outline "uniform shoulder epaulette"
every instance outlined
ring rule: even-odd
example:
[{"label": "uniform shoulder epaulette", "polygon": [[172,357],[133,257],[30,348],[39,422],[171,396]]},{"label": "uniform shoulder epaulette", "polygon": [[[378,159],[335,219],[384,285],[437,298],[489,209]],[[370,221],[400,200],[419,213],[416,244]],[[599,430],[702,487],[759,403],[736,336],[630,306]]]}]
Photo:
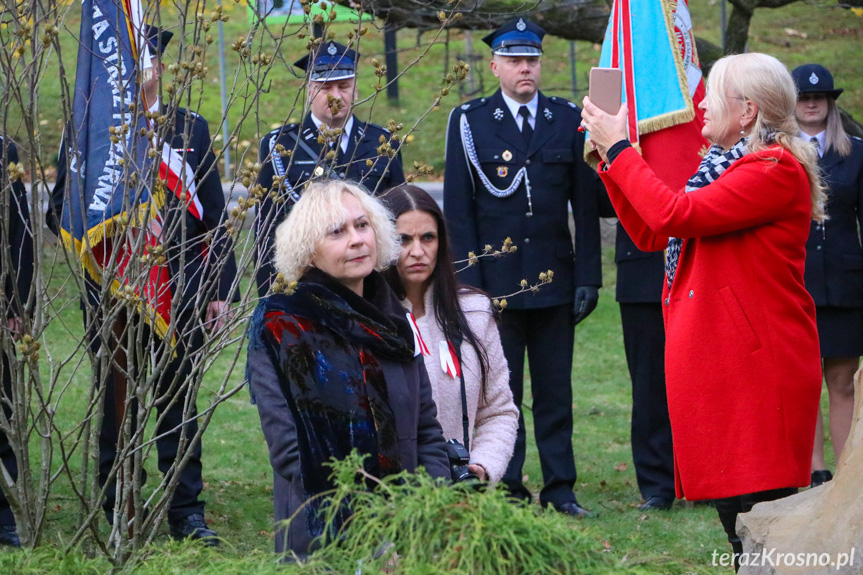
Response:
[{"label": "uniform shoulder epaulette", "polygon": [[189,116],[189,117],[203,120],[204,118],[197,113],[191,110],[185,109],[187,108],[178,107],[177,109],[177,113]]},{"label": "uniform shoulder epaulette", "polygon": [[488,98],[484,97],[483,98],[475,99],[465,103],[456,108],[465,111],[472,110],[484,106],[488,102]]},{"label": "uniform shoulder epaulette", "polygon": [[274,135],[278,135],[280,133],[286,133],[294,130],[298,127],[299,123],[291,123],[276,128],[270,131],[267,135],[267,137]]},{"label": "uniform shoulder epaulette", "polygon": [[549,101],[555,104],[568,107],[577,111],[579,108],[576,104],[564,98],[562,98],[557,96],[553,96],[548,98]]},{"label": "uniform shoulder epaulette", "polygon": [[377,130],[386,134],[390,134],[390,130],[382,126],[369,122],[364,124],[360,123],[358,127],[362,129],[363,131],[367,131],[371,130],[372,131]]}]

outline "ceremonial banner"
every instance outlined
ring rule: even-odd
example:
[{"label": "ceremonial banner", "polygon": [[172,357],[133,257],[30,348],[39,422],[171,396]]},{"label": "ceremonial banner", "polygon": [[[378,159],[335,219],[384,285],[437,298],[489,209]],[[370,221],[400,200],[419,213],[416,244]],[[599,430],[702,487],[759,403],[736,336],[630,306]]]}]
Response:
[{"label": "ceremonial banner", "polygon": [[[64,199],[61,235],[66,248],[76,254],[89,275],[101,282],[104,270],[114,275],[110,283],[112,295],[129,285],[138,301],[138,310],[160,336],[165,336],[170,322],[171,300],[171,277],[162,255],[162,218],[159,210],[164,206],[166,190],[171,191],[196,218],[202,218],[202,207],[195,194],[193,174],[181,156],[167,144],[153,154],[155,142],[142,135],[154,127],[138,109],[152,106],[141,98],[141,71],[150,67],[151,60],[140,0],[83,0],[70,139],[76,143],[69,150],[69,188]],[[153,158],[160,163],[157,184],[151,188],[147,179],[152,169]],[[130,266],[135,257],[145,268]]]},{"label": "ceremonial banner", "polygon": [[[696,170],[708,144],[701,134],[704,112],[697,107],[705,95],[704,82],[697,55],[688,6],[685,0],[615,0],[600,58],[599,66],[621,68],[623,72],[622,101],[627,103],[629,139],[660,178],[673,189],[683,188],[687,180]],[[593,162],[597,156],[594,152],[587,158]]]},{"label": "ceremonial banner", "polygon": [[599,67],[621,68],[623,75],[622,101],[628,104],[629,140],[638,147],[642,135],[690,122],[696,118],[696,106],[703,94],[702,76],[697,56],[688,8],[685,0],[615,0],[602,48]]}]

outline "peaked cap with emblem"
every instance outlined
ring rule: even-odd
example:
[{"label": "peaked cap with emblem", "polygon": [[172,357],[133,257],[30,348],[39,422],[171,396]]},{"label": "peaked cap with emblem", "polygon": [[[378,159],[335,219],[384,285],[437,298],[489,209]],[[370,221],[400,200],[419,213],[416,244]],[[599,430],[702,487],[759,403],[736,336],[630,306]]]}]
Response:
[{"label": "peaked cap with emblem", "polygon": [[154,25],[146,24],[145,27],[145,34],[153,57],[163,55],[165,48],[172,38],[174,34],[167,30],[162,29]]},{"label": "peaked cap with emblem", "polygon": [[792,72],[792,77],[797,88],[798,94],[813,93],[824,93],[829,95],[835,100],[845,89],[834,89],[834,83],[833,76],[825,67],[818,64],[805,64],[796,68]]},{"label": "peaked cap with emblem", "polygon": [[309,80],[323,82],[352,78],[356,77],[356,67],[359,56],[357,52],[339,43],[332,41],[323,42],[314,55],[308,54],[294,63],[295,66],[309,73]]},{"label": "peaked cap with emblem", "polygon": [[540,56],[542,52],[542,42],[545,32],[541,27],[522,17],[519,17],[508,22],[490,34],[484,37],[483,41],[491,47],[493,54],[505,56]]}]

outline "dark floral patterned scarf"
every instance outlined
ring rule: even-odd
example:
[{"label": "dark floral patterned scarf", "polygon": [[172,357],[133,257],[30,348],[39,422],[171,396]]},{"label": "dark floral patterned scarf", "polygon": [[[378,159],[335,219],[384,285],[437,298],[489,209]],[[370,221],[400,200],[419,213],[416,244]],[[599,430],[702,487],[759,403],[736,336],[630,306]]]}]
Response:
[{"label": "dark floral patterned scarf", "polygon": [[[321,514],[321,497],[314,497],[332,488],[327,464],[332,458],[343,459],[354,449],[365,455],[365,471],[378,478],[401,471],[395,418],[379,358],[410,362],[414,356],[412,332],[398,300],[377,272],[365,279],[365,297],[361,297],[319,270],[311,269],[301,280],[292,295],[271,295],[260,303],[250,324],[250,348],[265,348],[279,377],[279,382],[296,424],[302,484],[308,501],[306,516],[310,535],[320,535],[325,527]],[[349,510],[341,510],[333,528],[337,529],[349,515]]]}]

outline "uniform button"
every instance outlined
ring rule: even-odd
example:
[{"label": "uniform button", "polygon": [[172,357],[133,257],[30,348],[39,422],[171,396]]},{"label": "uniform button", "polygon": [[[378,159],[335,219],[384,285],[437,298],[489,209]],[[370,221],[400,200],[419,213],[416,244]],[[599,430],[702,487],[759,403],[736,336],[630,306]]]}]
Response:
[{"label": "uniform button", "polygon": [[821,251],[822,250],[822,246],[821,245],[817,245],[816,249],[817,251]]},{"label": "uniform button", "polygon": [[691,289],[689,293],[689,297],[691,300],[694,296],[694,291],[692,290]]},{"label": "uniform button", "polygon": [[819,231],[823,228],[822,227],[820,224],[816,226],[816,230],[820,230]]},{"label": "uniform button", "polygon": [[525,165],[528,166],[531,164],[531,160],[529,159],[528,158],[525,162]]},{"label": "uniform button", "polygon": [[631,251],[627,251],[627,254],[625,255],[630,256],[632,255],[632,252]]},{"label": "uniform button", "polygon": [[528,219],[529,218],[533,217],[533,213],[531,212],[526,212],[525,215]]},{"label": "uniform button", "polygon": [[671,299],[667,298],[664,301],[664,303],[667,307],[669,304],[670,300]]},{"label": "uniform button", "polygon": [[528,245],[530,244],[530,238],[525,238],[524,241],[525,244]]}]

